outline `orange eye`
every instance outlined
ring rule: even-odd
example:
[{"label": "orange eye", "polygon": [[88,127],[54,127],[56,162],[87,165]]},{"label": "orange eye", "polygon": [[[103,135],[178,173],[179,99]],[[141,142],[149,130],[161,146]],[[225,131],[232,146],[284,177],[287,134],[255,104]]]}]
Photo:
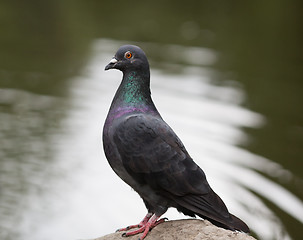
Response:
[{"label": "orange eye", "polygon": [[130,59],[132,57],[132,53],[128,51],[128,52],[125,53],[125,58]]}]

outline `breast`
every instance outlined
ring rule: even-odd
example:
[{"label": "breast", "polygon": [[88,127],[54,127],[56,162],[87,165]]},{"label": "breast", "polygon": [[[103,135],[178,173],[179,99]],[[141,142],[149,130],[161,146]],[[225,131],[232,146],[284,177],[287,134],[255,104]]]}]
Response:
[{"label": "breast", "polygon": [[133,188],[135,188],[136,184],[135,180],[128,174],[122,163],[121,157],[113,140],[114,131],[116,126],[121,123],[122,119],[118,118],[119,119],[111,119],[109,123],[108,119],[107,119],[104,125],[103,130],[103,146],[106,158],[107,158],[109,164],[116,174],[125,182]]}]

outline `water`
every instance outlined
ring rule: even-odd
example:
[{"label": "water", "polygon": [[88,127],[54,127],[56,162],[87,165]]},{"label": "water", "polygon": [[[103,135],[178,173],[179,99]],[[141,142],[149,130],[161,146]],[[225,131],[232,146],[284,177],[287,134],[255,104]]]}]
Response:
[{"label": "water", "polygon": [[[89,239],[112,232],[117,228],[140,221],[146,210],[140,198],[112,172],[104,156],[101,143],[101,130],[111,101],[121,79],[121,73],[117,71],[104,72],[104,67],[121,44],[135,43],[141,46],[147,54],[152,68],[152,93],[154,101],[163,117],[181,138],[192,157],[205,171],[211,185],[226,203],[232,213],[245,220],[259,239],[303,239],[302,222],[303,177],[302,173],[303,117],[301,109],[303,84],[302,47],[302,1],[278,1],[273,5],[260,2],[244,2],[190,1],[174,1],[173,5],[155,0],[152,4],[139,1],[131,6],[128,2],[112,2],[75,0],[71,2],[65,1],[22,2],[4,1],[0,3],[0,22],[1,26],[0,51],[0,239],[38,239]],[[176,219],[185,217],[174,210],[169,210],[165,217]]]},{"label": "water", "polygon": [[[54,97],[31,93],[25,90],[1,89],[0,102],[3,109],[1,113],[1,138],[6,140],[1,143],[1,203],[0,207],[1,219],[1,239],[88,239],[109,233],[122,226],[137,222],[145,213],[145,208],[139,197],[111,171],[101,148],[101,129],[112,98],[120,82],[121,73],[117,71],[104,72],[103,68],[123,42],[106,39],[95,40],[91,47],[91,55],[90,59],[80,74],[70,80],[69,91],[66,97]],[[152,68],[152,93],[155,103],[164,118],[178,134],[194,159],[205,171],[211,185],[224,200],[231,212],[243,219],[261,239],[291,239],[277,213],[265,203],[269,202],[299,222],[303,223],[303,204],[299,198],[279,184],[271,179],[272,174],[287,179],[293,178],[293,174],[276,162],[257,155],[240,146],[249,143],[251,137],[243,130],[262,128],[268,119],[261,114],[250,110],[242,106],[246,94],[238,84],[230,82],[226,85],[216,85],[211,80],[215,70],[208,66],[216,60],[216,52],[202,48],[196,48],[201,63],[193,65],[189,56],[186,65],[169,65],[164,69]],[[177,49],[180,54],[191,56],[192,48],[177,46],[169,46],[167,53],[173,55]],[[174,210],[169,210],[166,216],[170,219],[179,219],[185,217]],[[172,68],[178,68],[178,73],[170,72]]]}]

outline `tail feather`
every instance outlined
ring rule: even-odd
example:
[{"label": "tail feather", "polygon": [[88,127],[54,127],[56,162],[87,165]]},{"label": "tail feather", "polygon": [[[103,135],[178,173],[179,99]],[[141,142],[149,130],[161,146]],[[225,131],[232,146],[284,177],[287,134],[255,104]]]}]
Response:
[{"label": "tail feather", "polygon": [[250,232],[248,226],[241,220],[234,215],[230,214],[224,203],[218,195],[214,192],[204,195],[200,196],[194,195],[187,195],[180,197],[173,197],[178,206],[177,209],[187,215],[192,216],[196,215],[202,218],[206,219],[210,221],[217,226],[222,227],[226,229],[242,231],[247,233]]},{"label": "tail feather", "polygon": [[230,214],[232,218],[232,222],[233,224],[234,230],[243,231],[241,232],[249,233],[250,231],[249,227],[247,226],[245,222],[244,222],[240,219],[232,214]]}]

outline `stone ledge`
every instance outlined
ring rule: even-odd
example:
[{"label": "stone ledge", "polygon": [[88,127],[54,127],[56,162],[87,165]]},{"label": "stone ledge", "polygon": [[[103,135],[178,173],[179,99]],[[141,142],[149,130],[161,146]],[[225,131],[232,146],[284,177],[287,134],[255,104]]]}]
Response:
[{"label": "stone ledge", "polygon": [[[239,232],[235,232],[218,227],[206,220],[190,219],[185,220],[180,220],[168,221],[158,225],[153,229],[149,233],[145,239],[146,240],[202,240],[240,240],[257,240],[247,234]],[[131,236],[126,238],[121,236],[123,232],[119,232],[117,233],[113,233],[93,240],[137,240],[140,235]]]}]

